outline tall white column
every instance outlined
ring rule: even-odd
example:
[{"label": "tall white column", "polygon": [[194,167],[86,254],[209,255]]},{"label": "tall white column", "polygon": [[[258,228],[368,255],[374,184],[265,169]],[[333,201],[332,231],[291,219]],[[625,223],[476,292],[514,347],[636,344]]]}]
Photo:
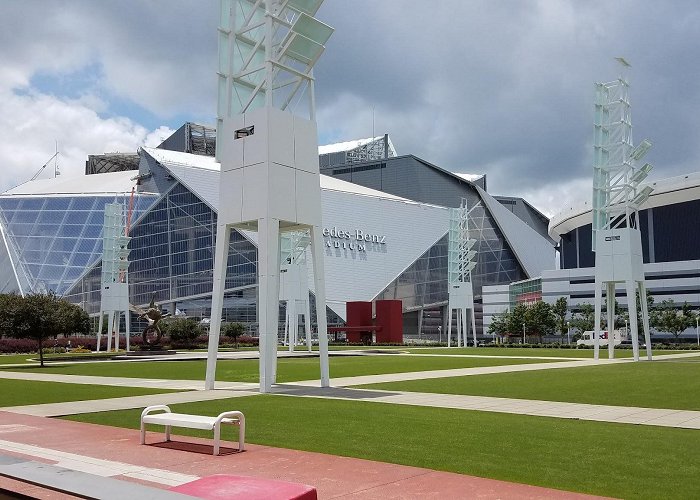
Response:
[{"label": "tall white column", "polygon": [[215,387],[215,378],[223,302],[223,291],[225,287],[226,272],[231,229],[224,223],[217,225],[217,239],[214,268],[212,300],[210,324],[208,343],[208,349],[205,385],[205,390],[213,390]]},{"label": "tall white column", "polygon": [[327,322],[324,260],[322,234],[320,226],[312,226],[310,230],[311,232],[311,245],[312,261],[314,272],[317,322],[319,343],[320,371],[321,387],[330,387],[328,347]]}]

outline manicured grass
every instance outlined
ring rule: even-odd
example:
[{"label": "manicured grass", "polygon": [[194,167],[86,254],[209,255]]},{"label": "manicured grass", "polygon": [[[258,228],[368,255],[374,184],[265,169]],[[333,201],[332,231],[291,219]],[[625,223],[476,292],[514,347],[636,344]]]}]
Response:
[{"label": "manicured grass", "polygon": [[7,364],[20,364],[31,363],[30,359],[34,358],[35,354],[4,354],[0,356],[0,365]]},{"label": "manicured grass", "polygon": [[419,392],[469,395],[570,402],[609,405],[696,410],[700,410],[700,367],[694,363],[668,362],[660,361],[591,366],[575,368],[484,375],[374,384],[361,386],[362,388]]},{"label": "manicured grass", "polygon": [[[330,377],[341,377],[390,373],[516,364],[542,362],[537,360],[485,358],[416,357],[404,355],[377,355],[365,356],[330,357]],[[22,367],[22,370],[45,373],[123,377],[180,379],[185,380],[204,380],[206,360],[187,361],[127,362],[77,363],[72,365],[37,367]],[[277,381],[284,382],[319,379],[319,360],[315,357],[305,358],[279,359]],[[258,359],[245,359],[243,360],[218,360],[217,365],[217,380],[230,381],[258,382]],[[15,371],[20,368],[6,368]]]},{"label": "manicured grass", "polygon": [[[454,347],[450,348],[443,347],[421,348],[411,347],[404,349],[412,353],[419,354],[456,354],[499,356],[530,356],[584,358],[594,358],[594,353],[593,349],[527,348],[497,348],[492,347],[466,348],[458,348]],[[615,349],[615,356],[618,358],[631,358],[633,354],[631,349]],[[653,355],[687,353],[692,351],[658,350],[653,350]],[[607,348],[601,349],[601,357],[607,359]],[[640,348],[640,355],[644,357],[645,351]]]},{"label": "manicured grass", "polygon": [[[410,465],[567,490],[625,498],[700,498],[700,482],[697,477],[697,465],[700,461],[700,431],[692,430],[605,423],[375,403],[266,395],[200,403],[173,405],[175,411],[214,415],[232,408],[244,411],[247,422],[247,441],[259,444]],[[138,429],[140,409],[73,416],[69,419]],[[211,433],[177,429],[176,433],[196,435],[211,439]]]},{"label": "manicured grass", "polygon": [[102,399],[154,394],[176,391],[121,387],[75,384],[4,379],[0,379],[0,407],[4,407],[25,405]]}]

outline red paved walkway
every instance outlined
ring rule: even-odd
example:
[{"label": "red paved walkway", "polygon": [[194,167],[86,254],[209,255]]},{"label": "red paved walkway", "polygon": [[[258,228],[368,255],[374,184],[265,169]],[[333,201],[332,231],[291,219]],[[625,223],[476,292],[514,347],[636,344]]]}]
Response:
[{"label": "red paved walkway", "polygon": [[[423,498],[455,499],[466,498],[493,499],[557,499],[594,498],[589,496],[544,488],[418,468],[329,455],[247,444],[247,452],[236,454],[232,448],[223,450],[231,452],[221,457],[211,457],[211,441],[173,435],[175,441],[169,444],[140,446],[138,431],[104,426],[0,412],[0,441],[19,443],[106,460],[154,468],[201,477],[218,473],[236,474],[305,483],[317,487],[319,498],[376,499],[380,500]],[[29,495],[53,499],[66,497],[46,491],[42,496],[35,488],[13,483],[14,487]],[[162,434],[149,433],[147,442],[154,443],[162,439]],[[17,452],[9,452],[0,445],[0,452],[17,456]],[[10,481],[0,478],[0,487],[10,485]],[[145,483],[156,487],[167,488],[165,484]],[[131,477],[113,476],[131,481],[139,481]]]}]

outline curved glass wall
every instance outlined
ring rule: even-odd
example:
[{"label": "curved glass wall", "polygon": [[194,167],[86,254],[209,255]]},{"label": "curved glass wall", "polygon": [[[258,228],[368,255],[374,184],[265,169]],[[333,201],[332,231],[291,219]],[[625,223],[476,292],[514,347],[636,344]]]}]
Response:
[{"label": "curved glass wall", "polygon": [[[63,196],[25,196],[0,197],[0,222],[6,230],[6,240],[11,254],[17,257],[13,263],[17,274],[25,277],[28,289],[22,289],[24,293],[53,291],[59,295],[64,294],[85,271],[102,256],[102,231],[104,223],[104,205],[108,203],[120,203],[128,205],[130,197],[123,195],[67,195]],[[133,218],[138,218],[155,200],[156,196],[140,195],[135,197]],[[18,290],[0,290],[2,292]]]}]

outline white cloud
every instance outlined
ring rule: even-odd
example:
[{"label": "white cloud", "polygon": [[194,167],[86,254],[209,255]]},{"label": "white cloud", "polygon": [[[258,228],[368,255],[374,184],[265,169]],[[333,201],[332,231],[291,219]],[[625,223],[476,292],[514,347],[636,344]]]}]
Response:
[{"label": "white cloud", "polygon": [[[59,151],[58,164],[62,176],[75,176],[84,174],[85,164],[88,154],[98,154],[106,152],[132,152],[145,143],[153,144],[170,130],[166,127],[159,127],[156,131],[150,132],[140,125],[127,118],[102,118],[93,110],[80,101],[65,101],[49,95],[35,93],[19,95],[9,91],[0,91],[0,129],[3,133],[0,137],[0,158],[2,162],[0,173],[0,193],[31,178],[54,153],[57,141]],[[53,168],[47,167],[39,178],[45,178],[53,175]]]}]

